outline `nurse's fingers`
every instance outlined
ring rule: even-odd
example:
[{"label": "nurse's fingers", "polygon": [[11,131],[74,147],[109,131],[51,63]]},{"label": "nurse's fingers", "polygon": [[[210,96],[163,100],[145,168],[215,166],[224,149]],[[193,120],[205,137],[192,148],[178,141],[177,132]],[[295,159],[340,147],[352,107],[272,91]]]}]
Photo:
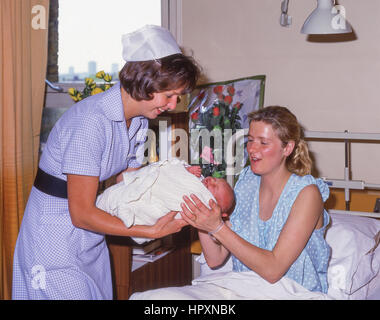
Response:
[{"label": "nurse's fingers", "polygon": [[178,212],[179,211],[171,211],[159,219],[165,218],[163,219],[166,219],[170,220],[174,219],[174,218]]}]

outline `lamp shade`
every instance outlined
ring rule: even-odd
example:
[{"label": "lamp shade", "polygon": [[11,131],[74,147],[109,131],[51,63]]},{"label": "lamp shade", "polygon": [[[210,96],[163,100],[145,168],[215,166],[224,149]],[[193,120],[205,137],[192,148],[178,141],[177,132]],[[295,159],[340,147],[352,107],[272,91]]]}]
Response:
[{"label": "lamp shade", "polygon": [[[309,16],[306,20],[301,30],[301,33],[308,34],[332,34],[351,33],[352,29],[349,23],[346,21],[344,11],[338,13],[337,9],[334,5],[334,0],[317,0],[317,7]],[[337,7],[339,8],[345,10],[342,6]]]}]

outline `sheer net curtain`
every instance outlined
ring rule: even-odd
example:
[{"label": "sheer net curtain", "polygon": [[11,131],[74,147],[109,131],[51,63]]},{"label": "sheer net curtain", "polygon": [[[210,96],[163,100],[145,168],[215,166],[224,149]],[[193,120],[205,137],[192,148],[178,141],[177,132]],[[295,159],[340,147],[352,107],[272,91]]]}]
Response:
[{"label": "sheer net curtain", "polygon": [[13,253],[26,202],[32,185],[38,164],[38,152],[42,110],[44,99],[46,67],[47,61],[47,47],[49,0],[0,0],[0,142],[0,249],[0,299],[11,299],[11,293]]}]

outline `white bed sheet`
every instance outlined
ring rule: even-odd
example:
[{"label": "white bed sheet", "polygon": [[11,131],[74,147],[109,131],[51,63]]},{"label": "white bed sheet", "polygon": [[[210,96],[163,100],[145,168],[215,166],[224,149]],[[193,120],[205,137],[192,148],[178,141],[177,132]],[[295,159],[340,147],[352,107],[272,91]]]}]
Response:
[{"label": "white bed sheet", "polygon": [[247,272],[218,272],[202,276],[194,280],[190,286],[176,287],[171,287],[147,291],[140,293],[136,293],[131,296],[130,300],[205,300],[209,299],[216,300],[332,300],[328,295],[318,292],[312,292],[306,289],[291,279],[283,278],[274,284],[269,283],[252,271]]},{"label": "white bed sheet", "polygon": [[[273,284],[268,282],[252,271],[246,272],[238,272],[228,271],[231,265],[228,261],[221,270],[206,270],[206,266],[202,266],[203,271],[203,275],[193,280],[192,285],[179,287],[170,287],[136,293],[131,296],[130,300],[232,300],[346,300],[354,298],[345,294],[344,291],[330,287],[328,293],[314,292],[308,290],[291,279],[285,277]],[[380,277],[378,277],[368,285],[362,288],[366,292],[367,298],[376,300],[380,298]]]}]

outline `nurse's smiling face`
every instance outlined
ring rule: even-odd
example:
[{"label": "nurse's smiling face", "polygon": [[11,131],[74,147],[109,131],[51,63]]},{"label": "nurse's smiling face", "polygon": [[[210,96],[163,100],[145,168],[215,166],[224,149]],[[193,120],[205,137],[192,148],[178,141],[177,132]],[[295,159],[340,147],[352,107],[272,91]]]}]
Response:
[{"label": "nurse's smiling face", "polygon": [[172,111],[176,108],[177,104],[178,97],[181,95],[184,90],[183,88],[178,88],[180,89],[171,90],[157,93],[153,93],[153,100],[146,100],[140,101],[140,110],[142,115],[149,119],[155,119],[159,115],[165,111]]}]

